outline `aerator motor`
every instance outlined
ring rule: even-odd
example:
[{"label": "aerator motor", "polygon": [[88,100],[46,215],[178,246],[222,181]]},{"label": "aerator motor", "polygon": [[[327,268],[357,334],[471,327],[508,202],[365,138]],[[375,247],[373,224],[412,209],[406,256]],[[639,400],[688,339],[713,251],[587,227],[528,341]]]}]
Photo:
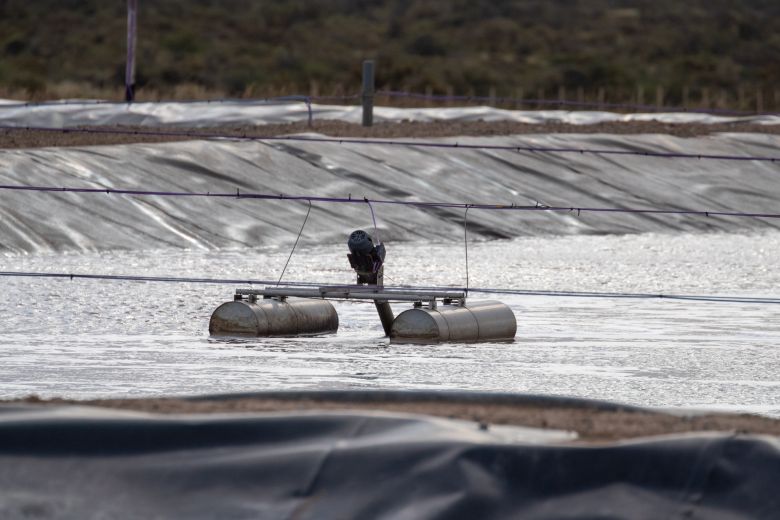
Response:
[{"label": "aerator motor", "polygon": [[370,235],[362,230],[356,230],[350,234],[347,244],[350,252],[347,256],[351,266],[357,274],[357,284],[383,285],[383,265],[385,257],[385,248],[383,244],[374,245],[373,241]]}]

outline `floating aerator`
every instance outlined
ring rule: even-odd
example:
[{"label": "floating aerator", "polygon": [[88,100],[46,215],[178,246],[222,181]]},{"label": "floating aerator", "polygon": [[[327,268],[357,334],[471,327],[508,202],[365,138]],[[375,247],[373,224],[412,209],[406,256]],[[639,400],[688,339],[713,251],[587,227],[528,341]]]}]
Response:
[{"label": "floating aerator", "polygon": [[[366,231],[358,230],[351,233],[347,244],[349,249],[348,259],[357,276],[357,285],[329,286],[314,288],[286,287],[271,287],[263,289],[237,290],[234,301],[223,304],[215,310],[211,318],[209,329],[212,335],[239,336],[287,336],[320,334],[335,332],[338,327],[338,316],[328,298],[367,300],[374,302],[385,333],[395,343],[481,342],[492,341],[508,341],[514,338],[517,326],[514,314],[507,305],[496,301],[467,302],[465,292],[426,291],[411,289],[385,289],[382,284],[385,250],[383,243],[375,244]],[[412,303],[414,308],[404,311],[396,318],[390,305],[391,301]]]}]

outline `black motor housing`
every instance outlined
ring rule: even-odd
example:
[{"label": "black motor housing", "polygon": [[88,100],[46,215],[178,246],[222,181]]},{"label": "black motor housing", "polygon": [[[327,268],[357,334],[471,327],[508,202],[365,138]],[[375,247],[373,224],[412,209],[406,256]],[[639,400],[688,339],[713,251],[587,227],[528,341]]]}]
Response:
[{"label": "black motor housing", "polygon": [[362,230],[355,230],[350,235],[347,244],[351,254],[370,254],[374,249],[373,241],[369,234]]},{"label": "black motor housing", "polygon": [[375,246],[372,239],[368,233],[362,230],[356,230],[350,234],[347,245],[351,254],[347,255],[351,266],[356,272],[358,276],[358,283],[377,284],[381,278],[382,267],[385,256],[385,248],[383,244],[379,244]]}]

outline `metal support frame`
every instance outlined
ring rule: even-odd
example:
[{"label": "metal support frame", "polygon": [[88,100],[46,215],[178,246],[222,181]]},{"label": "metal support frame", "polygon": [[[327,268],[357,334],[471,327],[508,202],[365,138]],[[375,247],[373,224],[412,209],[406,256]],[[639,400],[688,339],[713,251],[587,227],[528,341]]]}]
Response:
[{"label": "metal support frame", "polygon": [[271,287],[263,289],[236,289],[236,297],[253,295],[267,297],[293,297],[333,299],[368,300],[382,302],[399,301],[432,303],[434,309],[436,305],[436,300],[448,300],[452,302],[458,300],[460,305],[465,304],[465,292],[420,291],[412,290],[393,290],[380,287],[374,287],[362,285],[354,286],[330,286],[314,288],[282,287]]},{"label": "metal support frame", "polygon": [[390,336],[393,320],[394,322],[394,314],[389,302],[385,301],[374,301],[375,306],[378,314],[384,331],[386,336]]},{"label": "metal support frame", "polygon": [[425,301],[430,309],[437,309],[437,299],[446,304],[452,304],[465,305],[466,297],[464,292],[422,291],[398,289],[394,290],[378,286],[354,285],[356,286],[333,286],[313,288],[285,287],[273,287],[262,289],[237,289],[234,298],[237,302],[245,298],[250,302],[255,303],[259,295],[266,299],[274,298],[283,301],[288,297],[300,297],[304,298],[360,300],[373,301],[380,319],[385,334],[389,337],[394,317],[393,311],[390,305],[390,301],[403,302],[412,302],[415,307],[422,307]]}]

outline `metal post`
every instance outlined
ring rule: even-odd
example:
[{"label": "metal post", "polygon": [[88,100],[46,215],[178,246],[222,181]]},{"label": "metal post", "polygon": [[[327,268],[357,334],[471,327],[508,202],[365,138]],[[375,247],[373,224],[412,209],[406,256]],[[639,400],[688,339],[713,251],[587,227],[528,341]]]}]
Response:
[{"label": "metal post", "polygon": [[126,89],[125,94],[125,100],[129,103],[134,101],[135,95],[135,61],[136,39],[136,30],[137,24],[136,20],[137,10],[137,4],[138,0],[128,0],[127,5],[127,55],[125,85]]},{"label": "metal post", "polygon": [[371,127],[373,123],[373,107],[375,87],[374,72],[374,60],[364,60],[363,65],[362,102],[363,113],[362,116],[362,126],[367,127]]}]

